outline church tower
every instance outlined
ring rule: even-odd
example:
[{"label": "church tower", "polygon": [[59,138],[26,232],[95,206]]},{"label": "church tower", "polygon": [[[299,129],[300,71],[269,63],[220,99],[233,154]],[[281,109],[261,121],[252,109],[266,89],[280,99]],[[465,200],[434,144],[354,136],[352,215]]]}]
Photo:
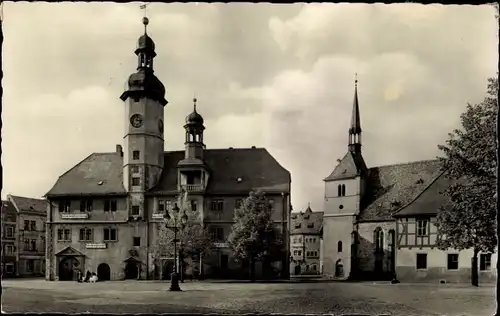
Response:
[{"label": "church tower", "polygon": [[351,122],[348,132],[348,150],[343,158],[328,177],[324,179],[325,183],[325,197],[323,226],[324,240],[323,244],[324,264],[324,273],[339,279],[346,279],[352,275],[356,255],[355,250],[357,232],[354,225],[361,206],[361,201],[364,191],[367,172],[367,168],[361,153],[361,125],[356,78]]},{"label": "church tower", "polygon": [[144,211],[145,207],[144,193],[155,185],[158,181],[163,169],[164,160],[163,156],[164,148],[164,107],[167,103],[165,96],[165,87],[154,74],[153,61],[156,55],[154,42],[147,33],[148,18],[143,17],[144,34],[139,37],[135,53],[138,59],[137,71],[128,78],[127,90],[120,97],[125,103],[125,128],[123,162],[123,183],[125,188],[129,193],[129,217],[145,219]]}]

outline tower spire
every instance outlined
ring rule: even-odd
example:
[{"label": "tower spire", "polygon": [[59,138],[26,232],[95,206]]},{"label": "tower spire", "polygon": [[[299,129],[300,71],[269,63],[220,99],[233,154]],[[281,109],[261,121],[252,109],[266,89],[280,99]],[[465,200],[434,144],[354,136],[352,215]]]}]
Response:
[{"label": "tower spire", "polygon": [[353,105],[352,115],[351,120],[351,124],[349,130],[349,150],[355,152],[360,152],[361,148],[361,132],[362,132],[360,120],[360,115],[357,89],[358,85],[357,72],[355,75],[355,85]]}]

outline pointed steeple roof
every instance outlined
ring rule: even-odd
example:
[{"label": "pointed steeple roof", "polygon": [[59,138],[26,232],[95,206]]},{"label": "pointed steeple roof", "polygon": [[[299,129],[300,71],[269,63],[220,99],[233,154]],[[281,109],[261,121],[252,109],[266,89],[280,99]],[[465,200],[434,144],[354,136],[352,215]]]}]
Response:
[{"label": "pointed steeple roof", "polygon": [[358,80],[357,79],[357,74],[356,76],[355,83],[355,87],[353,105],[353,109],[352,113],[351,124],[349,130],[349,134],[357,134],[361,133],[362,129],[361,131],[360,115],[358,98],[357,87]]}]

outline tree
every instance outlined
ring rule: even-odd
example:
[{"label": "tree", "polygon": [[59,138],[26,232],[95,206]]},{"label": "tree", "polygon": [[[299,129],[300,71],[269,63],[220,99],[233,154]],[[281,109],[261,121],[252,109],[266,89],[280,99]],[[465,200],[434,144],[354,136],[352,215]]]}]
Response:
[{"label": "tree", "polygon": [[442,193],[448,197],[448,202],[439,209],[437,218],[439,231],[438,240],[438,248],[443,249],[453,248],[458,250],[473,249],[471,280],[472,285],[478,286],[478,271],[477,256],[479,252],[494,252],[497,243],[496,228],[496,210],[497,160],[496,127],[498,108],[498,78],[489,78],[488,95],[481,103],[473,105],[469,104],[466,110],[461,116],[461,129],[455,129],[450,135],[445,145],[437,146],[446,155],[441,160],[446,171],[446,176],[453,180],[451,185]]},{"label": "tree", "polygon": [[[167,220],[165,217],[160,223],[157,223],[157,231],[156,241],[152,248],[152,253],[154,261],[156,265],[160,265],[160,258],[165,256],[174,257],[174,232],[173,228],[176,221],[177,225],[177,254],[179,259],[181,271],[184,265],[184,259],[200,259],[211,250],[212,240],[207,230],[203,224],[203,220],[198,211],[193,209],[189,200],[186,192],[182,192],[176,199],[177,205],[180,211],[176,213],[171,210],[168,210],[171,219]],[[182,218],[184,214],[186,215],[184,222]]]},{"label": "tree", "polygon": [[248,262],[250,269],[250,281],[255,282],[255,262],[263,260],[268,260],[272,261],[277,258],[282,258],[282,254],[284,241],[282,236],[275,229],[272,218],[272,207],[263,192],[250,192],[249,197],[243,200],[240,206],[235,210],[233,227],[228,239],[228,243],[235,259],[240,262]]}]

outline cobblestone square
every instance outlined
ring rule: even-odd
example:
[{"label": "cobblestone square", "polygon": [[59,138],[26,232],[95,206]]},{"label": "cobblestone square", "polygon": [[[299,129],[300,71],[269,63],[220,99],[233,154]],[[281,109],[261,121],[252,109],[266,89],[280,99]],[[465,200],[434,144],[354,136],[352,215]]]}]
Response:
[{"label": "cobblestone square", "polygon": [[4,280],[2,284],[2,311],[7,312],[124,313],[288,313],[332,314],[337,315],[347,314],[390,315],[462,316],[493,315],[495,308],[495,289],[492,283],[473,289],[469,285],[409,284],[327,282],[248,283],[234,282],[188,282],[181,284],[182,292],[168,292],[169,283],[157,281],[125,281],[89,283],[63,282],[48,282],[44,280]]}]

